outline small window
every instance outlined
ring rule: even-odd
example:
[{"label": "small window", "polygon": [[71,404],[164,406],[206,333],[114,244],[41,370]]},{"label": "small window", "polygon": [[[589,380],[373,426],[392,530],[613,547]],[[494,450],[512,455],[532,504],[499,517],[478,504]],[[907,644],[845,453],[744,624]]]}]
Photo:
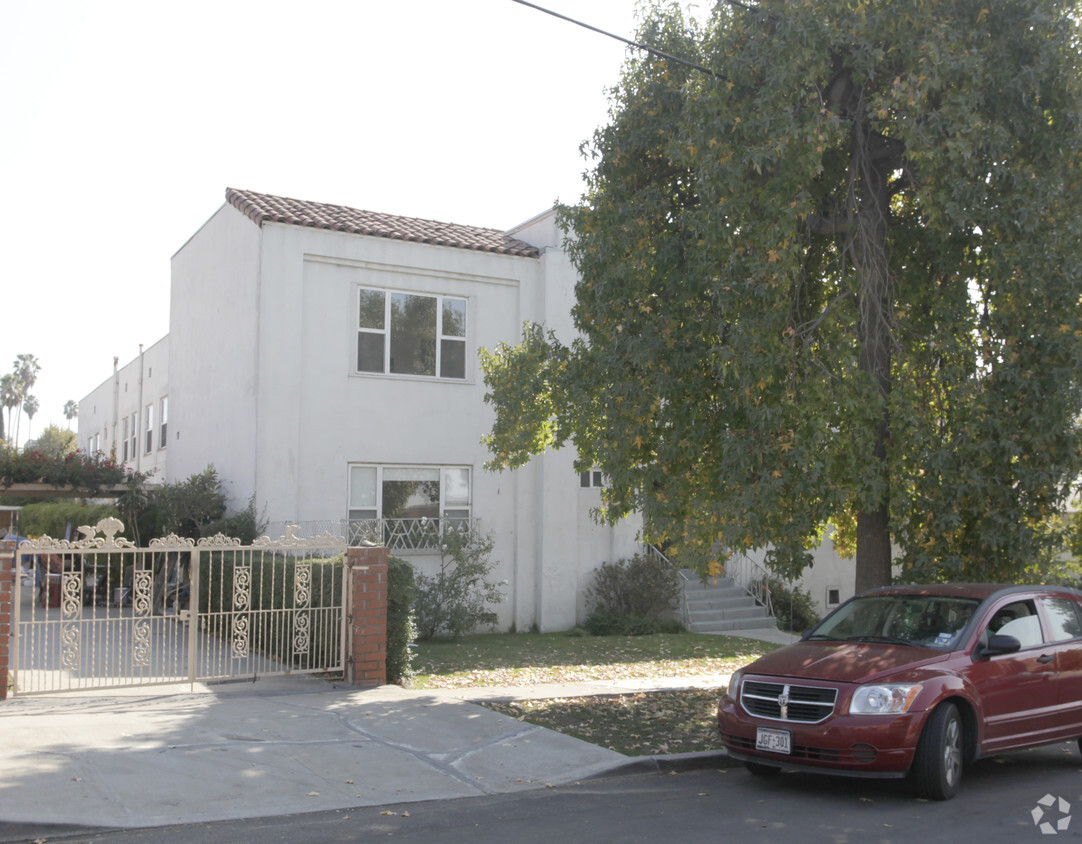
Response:
[{"label": "small window", "polygon": [[595,469],[580,473],[580,488],[586,489],[589,488],[601,488],[605,486],[605,476],[603,471],[599,469]]},{"label": "small window", "polygon": [[837,588],[829,588],[827,591],[827,606],[833,606],[840,603],[840,590]]},{"label": "small window", "polygon": [[138,416],[137,412],[133,412],[130,417],[131,421],[130,428],[130,444],[129,459],[134,460],[137,453],[138,429]]},{"label": "small window", "polygon": [[122,421],[121,453],[122,455],[121,462],[127,462],[129,458],[129,420],[127,416],[125,416]]},{"label": "small window", "polygon": [[160,416],[159,439],[159,449],[166,447],[167,441],[168,405],[168,397],[163,397],[160,402]]},{"label": "small window", "polygon": [[153,451],[154,422],[154,408],[152,404],[145,407],[145,446],[144,453],[149,454]]},{"label": "small window", "polygon": [[1082,622],[1078,605],[1073,601],[1067,599],[1053,598],[1043,598],[1042,602],[1051,626],[1052,641],[1057,642],[1082,637]]}]

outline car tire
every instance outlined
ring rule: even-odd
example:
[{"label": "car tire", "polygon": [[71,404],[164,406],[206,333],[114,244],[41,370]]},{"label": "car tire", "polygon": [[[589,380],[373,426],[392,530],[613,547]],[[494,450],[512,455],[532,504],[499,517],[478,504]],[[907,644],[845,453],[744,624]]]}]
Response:
[{"label": "car tire", "polygon": [[772,777],[781,773],[781,768],[772,765],[768,765],[749,761],[745,761],[744,765],[749,772],[754,775],[760,777]]},{"label": "car tire", "polygon": [[963,769],[965,748],[963,723],[957,708],[953,703],[943,703],[931,713],[919,740],[911,772],[914,785],[919,796],[931,800],[947,800],[953,798],[958,792]]}]

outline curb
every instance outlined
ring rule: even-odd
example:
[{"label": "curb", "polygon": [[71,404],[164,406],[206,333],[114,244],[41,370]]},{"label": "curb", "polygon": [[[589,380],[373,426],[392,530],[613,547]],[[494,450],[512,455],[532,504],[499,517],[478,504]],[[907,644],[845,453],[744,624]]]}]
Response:
[{"label": "curb", "polygon": [[717,750],[652,756],[636,757],[615,765],[607,770],[587,778],[594,779],[649,774],[664,774],[688,772],[714,768],[740,767],[744,763],[729,756],[725,750]]}]

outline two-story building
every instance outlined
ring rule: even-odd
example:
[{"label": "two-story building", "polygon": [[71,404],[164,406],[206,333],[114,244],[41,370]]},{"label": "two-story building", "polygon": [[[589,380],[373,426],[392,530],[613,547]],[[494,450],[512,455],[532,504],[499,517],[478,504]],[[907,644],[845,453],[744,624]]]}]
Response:
[{"label": "two-story building", "polygon": [[583,595],[598,564],[631,556],[638,550],[638,519],[603,527],[590,516],[600,499],[601,472],[575,473],[570,449],[537,457],[521,471],[492,473],[482,468],[489,455],[480,440],[493,423],[478,362],[478,349],[519,341],[524,321],[539,322],[569,340],[576,273],[561,247],[562,235],[551,210],[508,232],[389,215],[229,189],[224,203],[172,257],[169,334],[123,367],[80,402],[79,447],[91,451],[113,451],[123,464],[173,483],[213,464],[223,479],[234,511],[253,501],[274,532],[294,522],[313,534],[328,528],[379,539],[426,572],[439,560],[431,536],[432,525],[471,524],[493,536],[496,580],[507,581],[499,616],[503,628],[560,630],[583,620]]}]

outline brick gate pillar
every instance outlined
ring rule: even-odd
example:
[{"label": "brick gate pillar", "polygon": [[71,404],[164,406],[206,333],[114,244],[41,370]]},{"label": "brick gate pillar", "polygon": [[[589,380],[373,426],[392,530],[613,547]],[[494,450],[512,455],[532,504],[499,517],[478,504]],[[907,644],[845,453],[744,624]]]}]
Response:
[{"label": "brick gate pillar", "polygon": [[12,650],[14,639],[14,573],[16,543],[12,540],[0,540],[0,700],[6,700],[11,679]]},{"label": "brick gate pillar", "polygon": [[352,547],[347,550],[350,579],[351,617],[348,626],[347,656],[348,660],[347,679],[353,686],[372,687],[386,684],[386,646],[389,548],[381,547]]}]

